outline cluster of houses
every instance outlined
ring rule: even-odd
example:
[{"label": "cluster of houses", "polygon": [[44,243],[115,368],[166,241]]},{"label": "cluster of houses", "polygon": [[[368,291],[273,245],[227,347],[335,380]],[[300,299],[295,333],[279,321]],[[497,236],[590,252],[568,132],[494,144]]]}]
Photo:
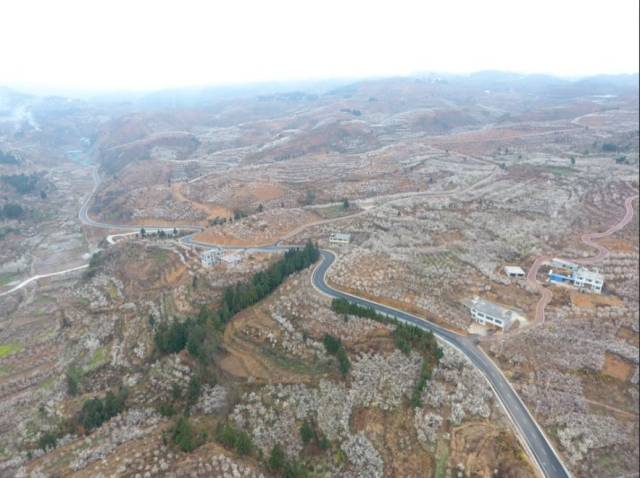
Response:
[{"label": "cluster of houses", "polygon": [[[601,294],[604,284],[604,278],[598,271],[594,271],[575,263],[554,257],[550,263],[550,269],[548,273],[548,282],[552,284],[569,285],[583,292]],[[473,319],[480,324],[494,326],[506,330],[510,328],[519,315],[514,311],[497,304],[476,297],[466,303]],[[508,277],[516,279],[524,279],[526,275],[524,270],[517,266],[506,266],[503,271]]]}]

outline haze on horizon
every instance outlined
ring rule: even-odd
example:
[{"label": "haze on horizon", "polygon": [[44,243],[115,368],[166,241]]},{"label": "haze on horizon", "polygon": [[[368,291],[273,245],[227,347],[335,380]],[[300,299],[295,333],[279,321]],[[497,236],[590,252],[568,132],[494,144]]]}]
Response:
[{"label": "haze on horizon", "polygon": [[267,2],[244,0],[223,3],[188,0],[176,2],[114,0],[109,2],[62,0],[54,2],[27,0],[3,4],[3,25],[0,31],[0,85],[34,89],[91,90],[143,90],[191,86],[272,81],[403,75],[426,71],[460,73],[482,70],[499,70],[575,77],[596,74],[634,73],[638,71],[638,1],[612,0],[607,2],[555,1],[518,2],[494,0],[431,4],[399,0],[391,2],[341,1],[305,2],[286,0]]}]

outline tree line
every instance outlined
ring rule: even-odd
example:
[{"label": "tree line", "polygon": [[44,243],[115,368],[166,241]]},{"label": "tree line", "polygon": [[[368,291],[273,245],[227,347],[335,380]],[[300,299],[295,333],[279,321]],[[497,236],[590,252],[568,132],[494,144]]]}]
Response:
[{"label": "tree line", "polygon": [[383,323],[396,325],[392,335],[396,348],[408,355],[413,349],[423,357],[419,376],[411,396],[411,405],[419,408],[422,404],[421,396],[428,382],[431,378],[432,372],[443,356],[443,352],[432,332],[424,330],[413,325],[401,322],[396,319],[380,314],[370,307],[364,307],[351,302],[343,298],[337,298],[332,301],[331,307],[334,312],[343,315],[351,315],[368,318]]},{"label": "tree line", "polygon": [[176,353],[186,348],[191,355],[205,365],[212,362],[212,355],[216,350],[219,343],[219,338],[227,322],[238,312],[253,305],[267,296],[281,284],[289,275],[308,267],[319,259],[319,248],[309,241],[302,249],[289,249],[283,257],[271,265],[266,270],[258,272],[249,280],[225,288],[221,306],[216,312],[204,307],[197,317],[188,319],[182,322],[175,321],[169,324],[163,323],[158,326],[155,335],[155,343],[158,351],[163,354]]}]

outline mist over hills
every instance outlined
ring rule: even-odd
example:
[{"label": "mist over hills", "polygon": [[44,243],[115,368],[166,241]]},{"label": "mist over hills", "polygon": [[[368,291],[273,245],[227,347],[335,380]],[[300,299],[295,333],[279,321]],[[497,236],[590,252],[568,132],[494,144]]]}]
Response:
[{"label": "mist over hills", "polygon": [[93,94],[82,92],[75,93],[70,91],[58,94],[42,94],[33,89],[0,86],[0,112],[10,107],[39,98],[48,103],[61,103],[61,98],[75,98],[84,103],[116,105],[133,109],[195,107],[227,100],[260,96],[266,97],[295,92],[316,95],[343,94],[363,83],[380,82],[422,82],[445,85],[454,88],[491,90],[495,92],[515,90],[521,93],[559,95],[568,97],[589,94],[628,94],[638,90],[639,80],[638,73],[609,75],[605,74],[576,78],[567,78],[544,74],[523,74],[501,71],[487,70],[464,74],[453,74],[429,72],[420,72],[407,77],[382,77],[355,79],[347,78],[271,82],[170,88],[153,91],[132,92],[118,91]]}]

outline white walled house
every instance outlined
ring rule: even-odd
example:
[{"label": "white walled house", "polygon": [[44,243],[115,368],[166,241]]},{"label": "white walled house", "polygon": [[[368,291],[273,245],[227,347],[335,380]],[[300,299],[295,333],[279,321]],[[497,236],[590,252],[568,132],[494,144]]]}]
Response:
[{"label": "white walled house", "polygon": [[222,250],[219,248],[211,248],[201,253],[200,258],[201,256],[201,262],[204,267],[210,267],[216,264],[221,261],[222,255]]},{"label": "white walled house", "polygon": [[604,282],[604,278],[599,272],[590,270],[582,267],[578,267],[575,269],[567,272],[566,269],[558,271],[559,270],[550,270],[548,274],[548,279],[550,283],[561,284],[570,284],[581,291],[599,294],[602,293]]},{"label": "white walled house", "polygon": [[479,298],[475,296],[468,305],[473,319],[481,325],[490,325],[498,327],[504,330],[509,330],[516,319],[518,314],[506,308]]},{"label": "white walled house", "polygon": [[572,276],[573,284],[576,288],[590,292],[600,294],[602,290],[604,282],[602,274],[584,268],[580,268],[574,272]]},{"label": "white walled house", "polygon": [[237,254],[227,254],[222,257],[222,259],[227,265],[234,266],[238,264],[242,261],[242,256]]},{"label": "white walled house", "polygon": [[329,238],[329,242],[333,244],[349,244],[351,240],[351,234],[341,233],[332,233]]}]

